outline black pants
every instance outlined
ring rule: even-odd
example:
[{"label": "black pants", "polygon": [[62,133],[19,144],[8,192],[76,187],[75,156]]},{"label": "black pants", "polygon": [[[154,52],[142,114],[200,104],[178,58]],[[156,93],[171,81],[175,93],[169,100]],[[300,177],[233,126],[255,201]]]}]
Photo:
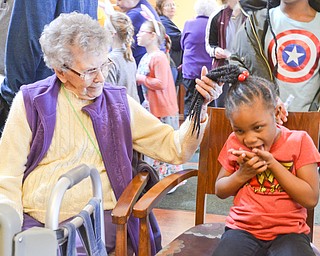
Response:
[{"label": "black pants", "polygon": [[258,239],[248,232],[241,230],[235,230],[226,228],[225,232],[222,236],[221,240],[217,248],[213,254],[213,256],[281,256],[313,256],[315,255],[311,246],[309,238],[306,234],[299,234],[293,233],[281,235],[277,236],[274,240],[268,241]]},{"label": "black pants", "polygon": [[0,137],[1,137],[4,126],[9,112],[10,107],[9,106],[5,100],[3,99],[1,95],[0,96]]}]

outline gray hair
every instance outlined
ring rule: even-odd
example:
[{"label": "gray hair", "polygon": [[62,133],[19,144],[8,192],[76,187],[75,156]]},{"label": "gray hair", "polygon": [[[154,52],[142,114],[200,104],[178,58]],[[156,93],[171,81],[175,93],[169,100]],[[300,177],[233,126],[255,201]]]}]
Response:
[{"label": "gray hair", "polygon": [[111,43],[109,33],[95,20],[88,15],[75,12],[70,13],[63,13],[49,24],[45,26],[39,41],[42,49],[44,61],[49,68],[53,68],[62,69],[64,65],[72,66],[74,59],[73,54],[71,50],[75,48],[79,48],[87,53],[100,54],[106,52],[110,49]]},{"label": "gray hair", "polygon": [[216,1],[214,0],[197,0],[194,5],[194,9],[198,17],[200,15],[209,17],[218,7]]}]

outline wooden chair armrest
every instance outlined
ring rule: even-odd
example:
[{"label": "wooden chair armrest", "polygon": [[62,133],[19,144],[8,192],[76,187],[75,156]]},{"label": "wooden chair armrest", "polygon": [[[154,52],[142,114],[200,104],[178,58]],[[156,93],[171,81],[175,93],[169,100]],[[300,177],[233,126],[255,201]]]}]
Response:
[{"label": "wooden chair armrest", "polygon": [[172,174],[166,177],[160,181],[155,185],[145,194],[140,198],[133,208],[133,216],[140,219],[139,245],[139,255],[151,255],[150,235],[149,230],[149,214],[152,210],[167,194],[169,190],[170,190],[178,184],[185,180],[198,174],[198,170],[192,169],[186,169]]},{"label": "wooden chair armrest", "polygon": [[115,255],[120,256],[127,255],[127,221],[132,211],[133,206],[136,202],[141,194],[147,183],[149,179],[149,172],[140,172],[135,176],[126,188],[120,197],[116,205],[111,214],[113,223],[116,224],[116,244]]}]

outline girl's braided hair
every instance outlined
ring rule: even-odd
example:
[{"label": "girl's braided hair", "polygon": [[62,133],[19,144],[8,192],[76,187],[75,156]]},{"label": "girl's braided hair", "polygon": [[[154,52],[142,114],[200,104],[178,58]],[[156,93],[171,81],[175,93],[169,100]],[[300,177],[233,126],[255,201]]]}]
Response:
[{"label": "girl's braided hair", "polygon": [[[242,74],[238,66],[234,65],[224,65],[226,66],[221,66],[208,72],[206,76],[212,80],[217,83],[226,83],[230,86],[227,93],[225,100],[226,116],[227,114],[228,119],[232,113],[242,104],[254,104],[256,98],[259,98],[263,100],[268,108],[275,108],[277,100],[276,86],[272,83],[265,79],[258,77],[250,75],[243,80],[245,81],[239,81],[239,75]],[[192,133],[197,130],[197,136],[199,136],[200,128],[200,115],[202,106],[204,99],[202,95],[196,90],[189,111],[189,118],[194,120],[193,128]]]}]

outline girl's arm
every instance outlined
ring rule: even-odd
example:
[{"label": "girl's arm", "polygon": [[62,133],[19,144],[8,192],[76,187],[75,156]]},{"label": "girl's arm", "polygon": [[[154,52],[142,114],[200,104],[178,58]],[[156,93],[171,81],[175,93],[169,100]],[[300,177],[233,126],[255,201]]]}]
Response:
[{"label": "girl's arm", "polygon": [[[292,173],[288,171],[278,162],[270,167],[272,171],[276,177],[278,181],[281,186],[293,200],[307,208],[313,208],[317,205],[318,201],[319,193],[319,178],[316,164],[311,164],[301,167],[297,172],[297,176],[293,175]],[[281,169],[285,169],[285,171],[281,171]]]},{"label": "girl's arm", "polygon": [[269,168],[272,172],[278,181],[281,186],[292,199],[303,206],[307,208],[313,208],[317,205],[318,201],[319,193],[319,175],[317,169],[317,164],[313,163],[307,164],[302,166],[296,170],[296,176],[289,171],[280,163],[273,157],[273,155],[266,151],[255,150],[257,155],[258,155],[265,160]]},{"label": "girl's arm", "polygon": [[215,192],[218,197],[223,199],[230,196],[234,196],[243,185],[257,174],[262,172],[266,170],[267,168],[265,161],[261,160],[258,156],[254,156],[248,160],[246,154],[242,154],[238,156],[237,161],[239,165],[239,169],[232,173],[228,171],[222,167],[217,178],[215,186]]},{"label": "girl's arm", "polygon": [[[150,71],[149,75],[148,76],[144,76],[144,79],[142,76],[138,77],[137,78],[138,82],[140,82],[144,84],[148,89],[153,90],[161,90],[165,89],[168,85],[167,83],[169,74],[170,75],[172,75],[169,63],[167,58],[165,54],[160,54],[162,55],[157,55],[152,58],[149,65]],[[173,85],[174,87],[174,83],[172,78]]]}]

